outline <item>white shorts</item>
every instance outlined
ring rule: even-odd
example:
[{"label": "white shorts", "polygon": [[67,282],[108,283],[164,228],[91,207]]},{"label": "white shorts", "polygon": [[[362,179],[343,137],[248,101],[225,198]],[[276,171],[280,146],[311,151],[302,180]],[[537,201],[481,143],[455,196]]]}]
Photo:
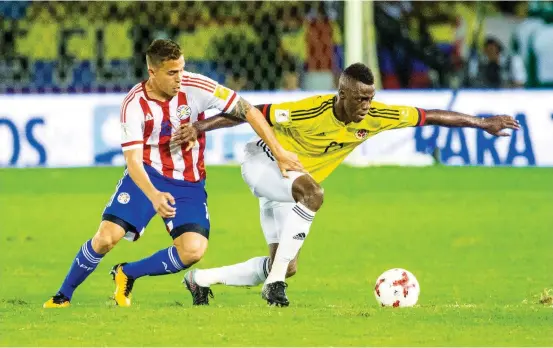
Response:
[{"label": "white shorts", "polygon": [[260,138],[248,143],[245,148],[245,156],[241,166],[242,172],[242,177],[254,195],[259,198],[261,225],[267,244],[279,243],[280,232],[283,224],[289,212],[291,211],[295,204],[292,194],[292,185],[295,179],[306,173],[288,171],[289,178],[283,177],[277,164],[269,149]]}]

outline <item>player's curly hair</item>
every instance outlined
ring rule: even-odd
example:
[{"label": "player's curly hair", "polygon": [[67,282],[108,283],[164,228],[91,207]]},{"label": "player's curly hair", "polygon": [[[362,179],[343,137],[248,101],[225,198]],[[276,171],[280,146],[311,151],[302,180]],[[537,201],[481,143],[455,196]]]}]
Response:
[{"label": "player's curly hair", "polygon": [[342,75],[351,78],[368,85],[374,85],[374,75],[369,67],[362,63],[354,63],[347,67],[342,73]]},{"label": "player's curly hair", "polygon": [[150,45],[146,51],[146,56],[147,62],[149,66],[159,66],[163,62],[169,60],[175,60],[179,59],[182,54],[180,46],[176,43],[170,40],[164,39],[155,39]]}]

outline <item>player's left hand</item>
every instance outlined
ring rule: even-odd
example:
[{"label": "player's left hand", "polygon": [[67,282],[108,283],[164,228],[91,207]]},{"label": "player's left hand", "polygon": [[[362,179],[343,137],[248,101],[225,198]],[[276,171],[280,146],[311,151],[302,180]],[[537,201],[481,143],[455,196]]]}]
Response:
[{"label": "player's left hand", "polygon": [[186,151],[188,151],[194,147],[197,143],[198,131],[193,125],[189,123],[184,124],[180,125],[179,129],[173,134],[171,140],[178,145],[185,143],[187,143]]},{"label": "player's left hand", "polygon": [[504,129],[508,129],[519,130],[520,128],[520,124],[513,117],[505,115],[498,115],[483,119],[481,128],[490,134],[497,136],[509,136],[508,132],[504,131]]},{"label": "player's left hand", "polygon": [[305,173],[307,173],[302,164],[299,160],[298,156],[294,153],[283,149],[279,153],[275,153],[274,155],[283,177],[288,178],[287,171],[295,171]]},{"label": "player's left hand", "polygon": [[173,218],[176,216],[175,199],[170,193],[166,192],[160,192],[158,191],[151,199],[152,204],[155,210],[161,217],[166,218]]}]

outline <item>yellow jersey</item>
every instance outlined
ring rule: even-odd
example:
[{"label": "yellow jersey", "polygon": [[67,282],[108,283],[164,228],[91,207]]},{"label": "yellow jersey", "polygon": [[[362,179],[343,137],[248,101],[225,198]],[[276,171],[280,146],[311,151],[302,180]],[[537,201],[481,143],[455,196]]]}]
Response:
[{"label": "yellow jersey", "polygon": [[273,127],[278,140],[284,148],[297,154],[304,167],[313,177],[319,183],[329,176],[345,158],[360,144],[367,139],[383,131],[400,128],[423,125],[425,120],[425,111],[416,107],[387,105],[376,101],[372,101],[369,113],[361,122],[345,124],[337,119],[334,114],[335,95],[319,95],[297,101],[274,104],[268,104],[260,106],[262,112]]}]

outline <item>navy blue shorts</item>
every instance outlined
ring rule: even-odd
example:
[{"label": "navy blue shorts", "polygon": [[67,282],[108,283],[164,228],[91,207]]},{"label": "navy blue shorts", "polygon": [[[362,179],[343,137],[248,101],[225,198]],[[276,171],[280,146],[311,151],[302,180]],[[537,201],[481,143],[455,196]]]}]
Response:
[{"label": "navy blue shorts", "polygon": [[[209,237],[210,224],[207,203],[207,194],[205,190],[205,179],[195,183],[165,177],[149,165],[143,165],[152,183],[158,191],[170,193],[175,198],[176,216],[172,218],[164,219],[167,230],[174,238],[184,232],[196,232]],[[123,177],[119,182],[114,193],[103,212],[102,219],[116,223],[123,227],[126,231],[125,239],[136,241],[144,232],[145,228],[156,213],[151,202],[131,178],[126,169]]]}]

